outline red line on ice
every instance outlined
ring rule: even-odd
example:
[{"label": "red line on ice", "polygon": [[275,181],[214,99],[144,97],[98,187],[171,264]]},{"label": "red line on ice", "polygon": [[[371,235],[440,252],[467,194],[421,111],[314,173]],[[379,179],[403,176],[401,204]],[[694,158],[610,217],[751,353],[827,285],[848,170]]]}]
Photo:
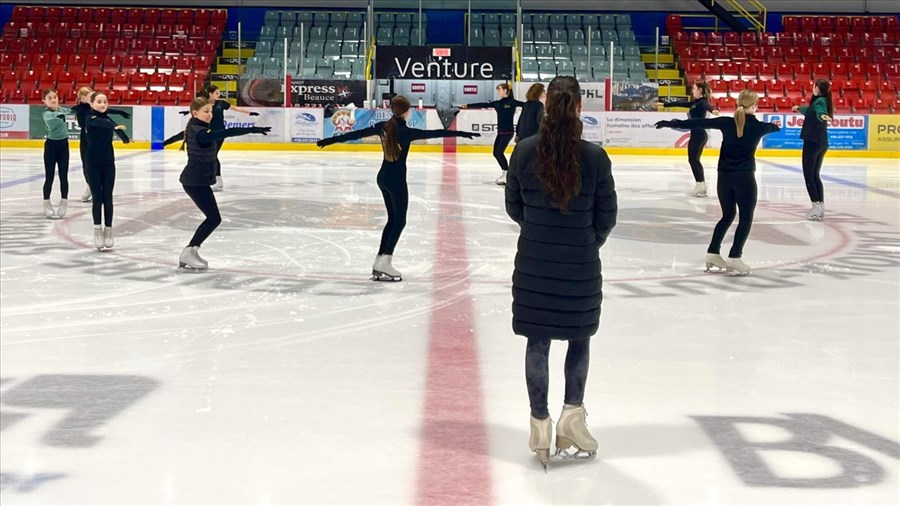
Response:
[{"label": "red line on ice", "polygon": [[452,154],[444,154],[443,172],[434,268],[434,285],[429,337],[428,362],[419,468],[417,504],[424,505],[492,504],[489,461],[473,307],[468,276],[464,225],[457,185],[457,168]]}]

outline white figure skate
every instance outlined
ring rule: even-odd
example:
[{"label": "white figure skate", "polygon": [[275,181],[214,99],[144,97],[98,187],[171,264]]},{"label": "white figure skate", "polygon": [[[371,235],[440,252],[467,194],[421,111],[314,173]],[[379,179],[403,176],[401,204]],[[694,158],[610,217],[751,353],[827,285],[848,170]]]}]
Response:
[{"label": "white figure skate", "polygon": [[91,202],[92,200],[92,195],[90,187],[87,187],[81,198],[82,203],[83,202]]},{"label": "white figure skate", "polygon": [[495,180],[495,184],[502,186],[505,186],[507,182],[507,171],[502,171],[500,176]]},{"label": "white figure skate", "polygon": [[531,451],[535,452],[537,458],[543,467],[545,472],[547,472],[550,459],[550,450],[552,435],[552,419],[548,416],[546,419],[540,420],[530,416],[530,428],[531,430],[529,443],[529,447]]},{"label": "white figure skate", "polygon": [[824,203],[820,202],[813,202],[810,210],[806,214],[806,219],[813,221],[822,221],[824,218]]},{"label": "white figure skate", "polygon": [[569,406],[564,407],[556,428],[556,451],[553,458],[565,460],[578,459],[595,459],[598,443],[589,432],[586,422],[586,413],[584,405],[575,407]]},{"label": "white figure skate", "polygon": [[183,250],[179,258],[179,266],[178,270],[181,272],[194,272],[198,273],[207,271],[208,265],[203,259],[199,257],[197,251],[199,248],[188,246],[183,249]]},{"label": "white figure skate", "polygon": [[729,276],[745,276],[750,274],[751,268],[743,262],[741,258],[729,258],[726,260],[727,270],[726,274]]},{"label": "white figure skate", "polygon": [[700,198],[704,198],[708,197],[707,188],[705,182],[696,182],[694,187],[690,192],[691,196]]},{"label": "white figure skate", "polygon": [[719,254],[707,253],[705,260],[706,267],[705,272],[721,273],[727,271],[727,263]]},{"label": "white figure skate", "polygon": [[93,239],[95,248],[99,251],[103,251],[105,247],[104,240],[104,236],[103,227],[99,225],[94,225],[94,234]]},{"label": "white figure skate", "polygon": [[49,199],[45,199],[43,202],[43,211],[46,218],[51,219],[56,218],[56,213]]},{"label": "white figure skate", "polygon": [[56,213],[56,218],[60,219],[64,217],[66,217],[65,216],[67,212],[67,207],[68,203],[67,199],[61,199],[60,202],[59,206]]},{"label": "white figure skate", "polygon": [[104,249],[108,250],[114,248],[114,242],[113,229],[111,226],[103,228],[103,235]]},{"label": "white figure skate", "polygon": [[224,187],[224,184],[222,176],[216,176],[216,183],[212,186],[212,190],[215,192],[219,192],[223,191]]},{"label": "white figure skate", "polygon": [[378,255],[372,270],[372,281],[385,281],[394,282],[402,280],[402,274],[391,265],[392,259],[392,255]]}]

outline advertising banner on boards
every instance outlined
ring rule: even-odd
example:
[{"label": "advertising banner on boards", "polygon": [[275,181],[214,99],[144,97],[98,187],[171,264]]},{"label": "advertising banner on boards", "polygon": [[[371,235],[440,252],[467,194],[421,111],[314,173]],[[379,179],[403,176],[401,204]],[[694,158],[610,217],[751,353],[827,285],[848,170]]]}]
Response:
[{"label": "advertising banner on boards", "polygon": [[375,68],[375,79],[421,79],[444,80],[508,80],[512,78],[513,61],[511,48],[498,47],[452,47],[442,48],[395,46],[381,46],[376,49]]}]

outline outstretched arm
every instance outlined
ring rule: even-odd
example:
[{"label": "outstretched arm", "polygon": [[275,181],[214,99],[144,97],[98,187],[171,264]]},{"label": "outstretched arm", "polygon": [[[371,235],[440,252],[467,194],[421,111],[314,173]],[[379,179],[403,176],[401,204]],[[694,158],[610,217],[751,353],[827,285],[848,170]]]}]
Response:
[{"label": "outstretched arm", "polygon": [[222,130],[215,130],[207,129],[199,132],[197,138],[198,143],[206,144],[227,138],[245,135],[255,133],[265,135],[271,130],[271,127],[239,127],[237,128],[229,128]]},{"label": "outstretched arm", "polygon": [[231,106],[230,109],[237,112],[251,116],[259,116],[259,113],[257,112],[250,111],[246,109],[236,106]]},{"label": "outstretched arm", "polygon": [[167,139],[163,142],[163,146],[167,146],[174,143],[185,140],[184,139],[184,131],[182,131]]},{"label": "outstretched arm", "polygon": [[459,107],[462,109],[466,109],[470,108],[475,109],[494,108],[494,102],[485,102],[483,103],[461,104]]},{"label": "outstretched arm", "polygon": [[479,137],[480,133],[476,133],[461,131],[439,129],[434,130],[408,129],[412,141],[418,140],[451,137],[464,137],[468,138]]},{"label": "outstretched arm", "polygon": [[664,108],[679,107],[690,108],[692,105],[691,101],[684,101],[678,100],[680,101],[661,102],[663,101],[657,102],[655,104],[657,108]]},{"label": "outstretched arm", "polygon": [[711,119],[699,118],[684,120],[670,120],[660,121],[655,124],[657,129],[664,128],[687,129],[691,130],[708,129],[715,129],[722,130],[727,122],[734,121],[730,118],[713,118]]},{"label": "outstretched arm", "polygon": [[125,111],[117,109],[113,109],[109,108],[111,109],[107,109],[106,114],[112,114],[117,115],[123,118],[127,119],[131,118],[131,114]]},{"label": "outstretched arm", "polygon": [[362,138],[367,137],[380,135],[381,131],[383,130],[384,122],[380,122],[368,128],[360,130],[349,132],[345,134],[331,137],[326,139],[322,139],[317,142],[317,146],[321,148],[335,143],[339,143],[362,139]]}]

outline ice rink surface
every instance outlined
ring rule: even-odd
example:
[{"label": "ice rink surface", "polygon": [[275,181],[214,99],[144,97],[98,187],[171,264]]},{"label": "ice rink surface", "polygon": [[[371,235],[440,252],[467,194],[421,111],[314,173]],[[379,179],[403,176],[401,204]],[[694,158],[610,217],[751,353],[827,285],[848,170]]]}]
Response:
[{"label": "ice rink surface", "polygon": [[[619,223],[603,250],[604,298],[600,331],[592,340],[592,363],[585,402],[590,430],[601,444],[596,461],[557,464],[545,475],[529,451],[523,339],[511,333],[511,279],[518,229],[505,214],[495,161],[487,154],[411,153],[409,222],[393,259],[405,280],[393,284],[368,281],[385,214],[375,179],[380,153],[222,151],[225,192],[217,194],[224,222],[200,250],[211,266],[206,274],[176,273],[177,259],[202,217],[178,184],[184,153],[119,150],[115,200],[116,248],[104,254],[92,249],[90,206],[78,200],[85,186],[74,147],[69,214],[61,221],[41,216],[41,151],[4,149],[0,153],[0,313],[0,431],[0,500],[10,504],[899,504],[900,168],[897,160],[825,158],[826,220],[812,223],[802,218],[809,205],[797,158],[760,159],[758,166],[759,204],[744,259],[755,271],[743,279],[703,273],[703,256],[720,208],[715,197],[715,156],[704,157],[711,199],[688,198],[692,181],[686,157],[612,157],[619,198]],[[562,402],[562,365],[566,345],[557,343],[551,355],[551,415],[557,419]]]}]

